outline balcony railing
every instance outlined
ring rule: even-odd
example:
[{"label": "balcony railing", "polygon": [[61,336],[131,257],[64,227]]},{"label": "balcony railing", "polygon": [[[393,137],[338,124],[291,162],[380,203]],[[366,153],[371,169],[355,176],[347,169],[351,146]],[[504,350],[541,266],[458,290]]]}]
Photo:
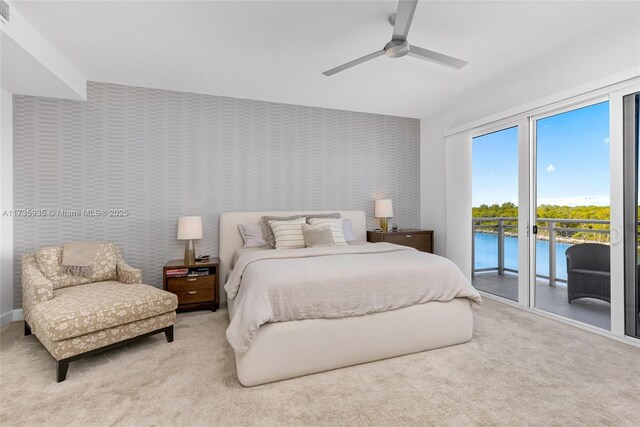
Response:
[{"label": "balcony railing", "polygon": [[[516,273],[519,271],[505,267],[505,261],[504,244],[506,231],[515,229],[514,236],[517,237],[518,219],[511,217],[494,217],[490,218],[472,218],[472,259],[473,273],[489,271],[497,271],[498,275],[503,275],[505,271]],[[537,224],[547,224],[546,226],[538,225],[538,236],[544,236],[541,232],[547,231],[549,250],[548,249],[549,276],[536,274],[536,276],[548,280],[549,286],[556,286],[556,282],[566,282],[566,279],[558,278],[556,274],[557,270],[556,261],[556,251],[557,237],[558,233],[573,235],[577,233],[586,233],[609,234],[611,230],[607,229],[569,227],[568,224],[598,224],[609,225],[609,220],[573,219],[539,218]],[[497,236],[497,266],[475,269],[475,234],[478,229],[494,231]]]}]

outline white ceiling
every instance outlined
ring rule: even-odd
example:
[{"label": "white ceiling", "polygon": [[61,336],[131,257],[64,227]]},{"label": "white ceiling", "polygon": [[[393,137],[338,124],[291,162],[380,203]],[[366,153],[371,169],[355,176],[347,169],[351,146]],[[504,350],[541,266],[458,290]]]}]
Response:
[{"label": "white ceiling", "polygon": [[543,71],[553,72],[553,64],[540,60],[562,51],[578,51],[596,58],[604,52],[589,51],[589,41],[601,34],[621,34],[611,42],[629,49],[629,64],[640,64],[640,1],[569,2],[479,1],[420,1],[408,39],[414,44],[466,60],[471,64],[458,71],[409,57],[394,59],[381,57],[328,78],[321,74],[325,70],[380,49],[390,40],[392,29],[386,19],[397,7],[396,1],[256,1],[248,2],[194,1],[87,2],[21,1],[12,3],[88,80],[269,101],[421,118],[484,86],[494,86],[507,76],[534,63]]}]

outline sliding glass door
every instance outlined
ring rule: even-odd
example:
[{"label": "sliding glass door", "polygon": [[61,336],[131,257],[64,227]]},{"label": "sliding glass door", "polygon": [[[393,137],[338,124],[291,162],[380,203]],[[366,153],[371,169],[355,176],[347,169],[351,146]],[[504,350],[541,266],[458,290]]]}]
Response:
[{"label": "sliding glass door", "polygon": [[587,327],[596,328],[621,338],[640,336],[640,79],[612,86],[548,107],[512,116],[472,130],[472,216],[471,220],[473,285],[481,292]]},{"label": "sliding glass door", "polygon": [[534,296],[534,307],[555,314],[607,330],[611,328],[610,283],[610,204],[609,101],[604,101],[533,118],[534,187],[532,191],[533,199],[533,235],[536,243],[531,245],[536,275],[532,278],[531,290]]},{"label": "sliding glass door", "polygon": [[518,278],[519,266],[518,233],[518,127],[514,126],[478,136],[473,138],[472,153],[472,225],[473,239],[472,260],[473,284],[477,289],[518,302]]},{"label": "sliding glass door", "polygon": [[640,338],[640,287],[638,279],[640,254],[640,234],[638,214],[640,210],[640,175],[638,171],[640,160],[640,148],[639,144],[640,126],[640,93],[634,93],[623,97],[623,134],[624,156],[624,201],[625,271],[625,331],[626,335]]}]

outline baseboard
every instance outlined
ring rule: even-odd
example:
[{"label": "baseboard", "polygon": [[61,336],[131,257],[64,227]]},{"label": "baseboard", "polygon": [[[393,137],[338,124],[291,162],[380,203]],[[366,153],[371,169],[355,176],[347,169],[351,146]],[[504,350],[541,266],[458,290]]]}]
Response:
[{"label": "baseboard", "polygon": [[13,321],[13,311],[11,311],[0,315],[0,326],[3,326]]},{"label": "baseboard", "polygon": [[21,309],[15,309],[11,311],[0,315],[0,326],[5,326],[5,325],[15,321],[20,321],[24,319],[23,314],[23,310]]}]

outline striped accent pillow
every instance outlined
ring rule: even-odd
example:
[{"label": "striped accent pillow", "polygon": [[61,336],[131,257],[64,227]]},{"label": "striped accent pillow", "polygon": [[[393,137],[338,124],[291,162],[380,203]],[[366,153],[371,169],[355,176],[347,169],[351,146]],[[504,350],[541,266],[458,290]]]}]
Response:
[{"label": "striped accent pillow", "polygon": [[308,222],[311,225],[319,227],[328,226],[331,230],[335,246],[348,246],[346,242],[343,230],[342,219],[340,218],[309,218]]},{"label": "striped accent pillow", "polygon": [[284,217],[280,216],[262,216],[259,222],[260,228],[261,226],[263,236],[266,242],[267,249],[275,249],[275,237],[268,221],[275,220],[279,221],[284,220],[290,220],[294,219],[305,218],[305,215],[295,215],[293,216],[288,216]]},{"label": "striped accent pillow", "polygon": [[275,237],[275,249],[283,249],[304,248],[306,247],[304,237],[302,230],[302,225],[306,223],[306,218],[303,217],[299,219],[285,220],[270,220],[268,221]]}]

